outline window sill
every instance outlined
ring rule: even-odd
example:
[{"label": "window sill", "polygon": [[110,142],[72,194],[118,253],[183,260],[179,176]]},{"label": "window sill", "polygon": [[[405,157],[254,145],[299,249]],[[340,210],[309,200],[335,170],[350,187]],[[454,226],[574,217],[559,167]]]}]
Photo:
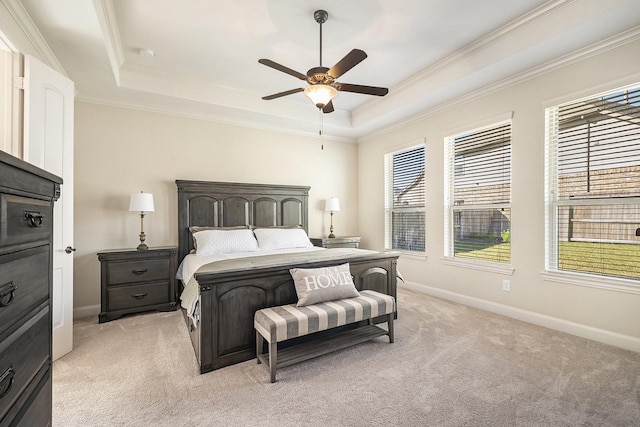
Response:
[{"label": "window sill", "polygon": [[596,288],[634,294],[640,294],[640,282],[634,280],[605,277],[600,277],[586,274],[554,270],[549,270],[541,273],[543,280],[553,282]]},{"label": "window sill", "polygon": [[445,265],[450,265],[458,267],[473,269],[512,276],[515,270],[510,264],[503,264],[499,263],[468,259],[464,259],[453,257],[443,257],[442,260]]},{"label": "window sill", "polygon": [[416,260],[425,261],[427,258],[426,253],[422,252],[411,252],[395,250],[388,250],[385,252],[395,252],[400,254],[400,258]]}]

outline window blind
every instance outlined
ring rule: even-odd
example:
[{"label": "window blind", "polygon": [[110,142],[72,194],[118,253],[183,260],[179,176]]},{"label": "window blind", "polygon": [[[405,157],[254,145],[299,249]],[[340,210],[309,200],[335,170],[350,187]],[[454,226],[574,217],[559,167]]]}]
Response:
[{"label": "window blind", "polygon": [[425,248],[425,149],[424,145],[414,147],[385,155],[385,249],[424,252]]},{"label": "window blind", "polygon": [[547,268],[640,280],[640,86],[560,105],[547,110],[547,156],[548,242]]},{"label": "window blind", "polygon": [[510,205],[511,197],[511,121],[505,121],[483,128],[470,131],[447,138],[449,163],[447,170],[449,223],[446,255],[478,259],[497,262],[509,262],[511,235],[510,229],[511,217]]}]

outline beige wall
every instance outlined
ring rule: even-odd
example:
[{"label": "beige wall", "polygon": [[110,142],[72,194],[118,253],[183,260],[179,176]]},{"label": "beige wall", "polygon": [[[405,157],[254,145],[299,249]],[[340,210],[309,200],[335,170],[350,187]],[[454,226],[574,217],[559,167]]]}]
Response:
[{"label": "beige wall", "polygon": [[[383,157],[385,153],[415,144],[418,139],[425,138],[427,163],[426,260],[400,257],[399,268],[411,285],[424,291],[567,331],[640,350],[640,295],[545,281],[541,276],[544,265],[544,109],[551,102],[561,102],[640,81],[639,41],[629,44],[542,76],[474,100],[427,115],[411,123],[360,141],[358,153],[359,209],[359,230],[364,245],[376,249],[383,249]],[[444,249],[444,200],[443,196],[444,152],[443,138],[453,129],[460,131],[473,128],[481,122],[513,111],[512,134],[513,189],[512,194],[512,264],[516,272],[511,276],[443,264],[442,260]],[[502,279],[511,279],[511,292],[502,291]]]},{"label": "beige wall", "polygon": [[87,103],[77,102],[75,108],[75,213],[74,304],[76,315],[94,314],[100,302],[100,270],[96,253],[102,250],[118,248],[135,248],[139,242],[140,220],[137,214],[128,212],[129,194],[142,190],[153,193],[156,211],[145,216],[145,232],[149,246],[177,245],[177,208],[176,179],[303,185],[310,186],[309,234],[312,238],[328,234],[329,216],[323,212],[325,198],[334,195],[340,199],[341,211],[334,215],[334,225],[339,235],[357,233],[357,145],[324,140],[324,151],[318,139],[226,125]]}]

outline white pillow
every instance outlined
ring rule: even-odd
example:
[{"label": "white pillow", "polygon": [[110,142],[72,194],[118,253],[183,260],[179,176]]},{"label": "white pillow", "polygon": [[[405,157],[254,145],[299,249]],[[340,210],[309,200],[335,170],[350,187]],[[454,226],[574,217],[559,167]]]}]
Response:
[{"label": "white pillow", "polygon": [[296,248],[306,248],[313,247],[304,229],[265,228],[258,228],[254,230],[260,250],[270,250]]},{"label": "white pillow", "polygon": [[251,252],[260,250],[252,230],[248,229],[241,229],[237,230],[209,230],[199,231],[193,234],[196,244],[196,254],[202,256],[240,252]]}]

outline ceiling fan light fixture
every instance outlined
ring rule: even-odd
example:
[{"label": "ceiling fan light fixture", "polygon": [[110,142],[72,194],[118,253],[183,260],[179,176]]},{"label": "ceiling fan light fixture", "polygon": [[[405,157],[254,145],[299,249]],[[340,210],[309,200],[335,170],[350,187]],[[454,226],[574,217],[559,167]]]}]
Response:
[{"label": "ceiling fan light fixture", "polygon": [[337,96],[338,90],[334,87],[329,85],[321,84],[316,84],[307,87],[304,91],[305,95],[310,98],[317,107],[321,109],[325,107],[331,100]]}]

